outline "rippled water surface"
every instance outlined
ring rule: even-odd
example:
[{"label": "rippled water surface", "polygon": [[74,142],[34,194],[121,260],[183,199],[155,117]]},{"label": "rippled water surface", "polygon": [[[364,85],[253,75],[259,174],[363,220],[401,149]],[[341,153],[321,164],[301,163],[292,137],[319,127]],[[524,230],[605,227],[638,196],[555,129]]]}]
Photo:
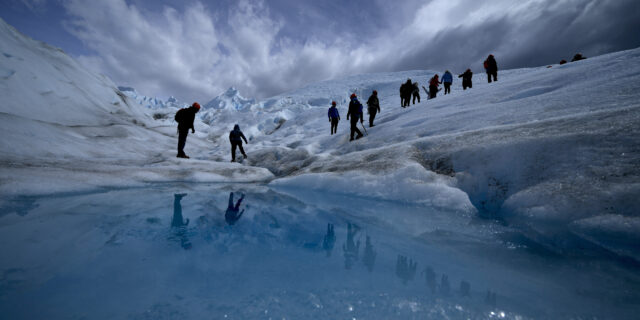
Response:
[{"label": "rippled water surface", "polygon": [[640,312],[640,270],[636,263],[595,250],[556,253],[520,236],[523,232],[489,219],[436,208],[293,190],[273,190],[263,186],[243,185],[161,185],[149,188],[116,190],[76,195],[2,198],[0,209],[0,310],[3,319],[370,319],[594,318],[632,318]]}]

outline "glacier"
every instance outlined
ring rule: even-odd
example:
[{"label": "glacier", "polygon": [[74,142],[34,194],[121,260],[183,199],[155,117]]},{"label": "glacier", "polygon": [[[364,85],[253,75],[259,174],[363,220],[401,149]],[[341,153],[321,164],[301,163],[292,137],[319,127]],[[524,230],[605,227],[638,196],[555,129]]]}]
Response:
[{"label": "glacier", "polygon": [[[175,159],[177,136],[173,114],[190,102],[146,97],[130,87],[118,87],[105,76],[90,72],[61,50],[28,38],[0,19],[0,131],[0,212],[1,244],[0,312],[20,318],[137,318],[286,318],[633,318],[640,304],[640,216],[640,48],[566,64],[500,71],[500,81],[489,84],[481,71],[474,76],[474,88],[463,91],[455,81],[451,93],[401,109],[398,88],[408,77],[424,86],[435,70],[364,74],[319,82],[264,100],[245,98],[234,87],[205,102],[185,148],[190,160]],[[351,92],[364,102],[373,89],[378,91],[382,111],[365,138],[350,143],[346,109]],[[377,267],[368,273],[363,260],[346,269],[349,239],[355,237],[364,256],[367,238],[377,251]],[[250,142],[244,147],[250,157],[242,164],[231,163],[227,133],[238,123]],[[221,219],[230,192],[245,193],[245,216],[231,227]],[[171,227],[173,194],[188,193],[182,201],[188,226]],[[337,135],[330,136],[326,109],[336,100],[342,118]],[[336,225],[335,254],[325,257],[323,239],[327,224]],[[437,274],[436,292],[423,279],[429,266]],[[417,273],[406,261],[417,261]],[[346,228],[357,225],[357,236]],[[24,301],[38,301],[33,308]],[[187,238],[192,247],[181,246]]]}]

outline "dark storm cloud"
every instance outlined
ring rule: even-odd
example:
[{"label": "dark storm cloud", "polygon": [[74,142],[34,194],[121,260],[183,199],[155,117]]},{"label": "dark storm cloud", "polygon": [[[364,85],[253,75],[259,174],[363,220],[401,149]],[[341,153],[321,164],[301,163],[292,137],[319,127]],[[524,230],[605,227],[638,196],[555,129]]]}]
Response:
[{"label": "dark storm cloud", "polygon": [[469,67],[482,72],[482,62],[490,52],[495,54],[502,69],[537,66],[558,63],[561,59],[570,60],[575,53],[591,56],[640,46],[640,37],[637,32],[640,28],[640,1],[624,0],[622,1],[580,1],[566,2],[562,7],[552,2],[540,4],[535,13],[528,13],[526,17],[506,13],[491,17],[479,24],[442,30],[429,40],[418,44],[392,64],[390,70],[418,69],[429,68],[438,70],[448,68],[458,73]]}]

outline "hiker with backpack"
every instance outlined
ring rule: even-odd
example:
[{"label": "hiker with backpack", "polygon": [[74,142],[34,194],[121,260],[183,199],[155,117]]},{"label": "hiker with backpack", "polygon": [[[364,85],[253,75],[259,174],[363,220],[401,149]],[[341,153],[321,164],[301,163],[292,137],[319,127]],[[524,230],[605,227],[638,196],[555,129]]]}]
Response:
[{"label": "hiker with backpack", "polygon": [[418,82],[414,82],[413,85],[412,95],[413,99],[413,103],[414,105],[417,97],[418,103],[420,103],[420,93],[419,86]]},{"label": "hiker with backpack", "polygon": [[336,107],[336,102],[332,101],[331,106],[328,111],[328,115],[329,121],[331,124],[331,136],[335,133],[337,133],[337,129],[340,118],[338,110]]},{"label": "hiker with backpack", "polygon": [[239,148],[244,158],[246,159],[247,157],[242,145],[242,140],[244,140],[246,144],[247,143],[248,143],[246,138],[240,129],[239,125],[237,123],[234,127],[234,129],[230,132],[229,136],[229,140],[231,144],[231,149],[232,157],[231,162],[235,162],[236,156],[236,148]]},{"label": "hiker with backpack", "polygon": [[173,119],[178,123],[178,129],[177,127],[179,141],[178,142],[178,152],[177,157],[182,158],[189,159],[189,157],[184,153],[184,149],[189,131],[190,128],[193,134],[195,133],[194,126],[195,115],[201,108],[199,103],[195,102],[188,108],[183,108],[178,111]]},{"label": "hiker with backpack", "polygon": [[442,77],[442,82],[444,85],[444,95],[445,95],[451,92],[451,85],[453,81],[453,79],[452,74],[448,71],[450,70],[446,70]]},{"label": "hiker with backpack", "polygon": [[458,77],[463,79],[462,82],[463,91],[464,89],[465,91],[468,86],[468,88],[472,88],[472,76],[473,74],[471,70],[469,69],[468,69],[462,74],[458,75]]},{"label": "hiker with backpack", "polygon": [[351,102],[350,100],[347,116],[347,121],[351,117],[350,141],[354,141],[354,133],[358,133],[355,139],[359,139],[363,137],[363,135],[357,127],[358,119],[363,124],[363,108],[362,104],[358,101],[355,92],[350,96]]},{"label": "hiker with backpack", "polygon": [[409,106],[413,89],[413,86],[410,78],[406,82],[401,85],[400,90],[401,102],[401,106],[404,108]]},{"label": "hiker with backpack", "polygon": [[486,71],[488,79],[488,83],[492,83],[492,78],[493,76],[493,81],[497,81],[497,73],[498,69],[496,60],[492,54],[490,54],[486,60],[484,62],[484,67]]},{"label": "hiker with backpack", "polygon": [[369,119],[369,126],[372,127],[374,126],[373,122],[377,113],[380,112],[379,100],[377,96],[377,91],[375,90],[374,89],[371,95],[368,99],[366,103],[368,107]]},{"label": "hiker with backpack", "polygon": [[438,90],[439,92],[438,87],[440,83],[441,83],[438,78],[439,77],[437,74],[430,79],[429,84],[429,99],[432,99],[436,97]]},{"label": "hiker with backpack", "polygon": [[585,57],[580,53],[576,53],[572,59],[571,62],[574,62],[586,59],[586,57]]}]

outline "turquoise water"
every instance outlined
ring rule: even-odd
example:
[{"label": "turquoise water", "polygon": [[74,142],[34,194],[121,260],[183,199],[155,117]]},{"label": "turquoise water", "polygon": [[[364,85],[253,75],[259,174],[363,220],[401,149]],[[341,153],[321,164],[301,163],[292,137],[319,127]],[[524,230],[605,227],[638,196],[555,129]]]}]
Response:
[{"label": "turquoise water", "polygon": [[2,199],[0,210],[0,312],[3,319],[426,319],[631,318],[640,311],[640,270],[636,263],[589,248],[567,253],[552,252],[518,235],[522,232],[495,221],[432,207],[323,194],[302,190],[274,190],[260,185],[159,185],[153,187],[40,197],[15,197]]}]

